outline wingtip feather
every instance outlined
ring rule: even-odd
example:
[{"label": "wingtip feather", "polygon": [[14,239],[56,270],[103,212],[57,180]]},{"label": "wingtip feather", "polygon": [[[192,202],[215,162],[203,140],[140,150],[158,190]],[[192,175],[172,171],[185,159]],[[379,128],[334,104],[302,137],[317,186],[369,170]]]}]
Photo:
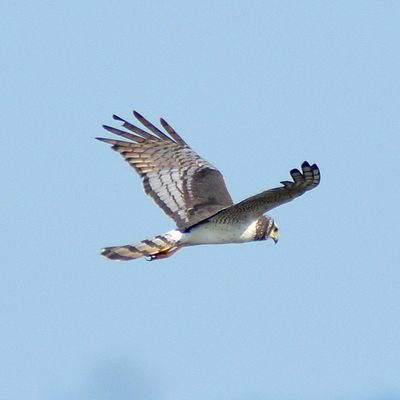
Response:
[{"label": "wingtip feather", "polygon": [[137,118],[138,120],[143,119],[145,118],[139,113],[135,110],[133,110],[133,114],[135,117],[136,118]]},{"label": "wingtip feather", "polygon": [[118,116],[114,114],[113,114],[112,118],[115,120],[116,120],[120,121],[125,122],[125,120]]}]

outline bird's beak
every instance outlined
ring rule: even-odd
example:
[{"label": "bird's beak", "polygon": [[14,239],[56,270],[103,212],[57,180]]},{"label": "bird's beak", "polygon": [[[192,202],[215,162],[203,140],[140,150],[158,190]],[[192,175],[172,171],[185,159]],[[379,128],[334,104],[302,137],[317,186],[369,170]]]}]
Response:
[{"label": "bird's beak", "polygon": [[275,230],[277,231],[273,231],[271,234],[271,237],[274,241],[275,245],[278,242],[279,238],[279,230]]}]

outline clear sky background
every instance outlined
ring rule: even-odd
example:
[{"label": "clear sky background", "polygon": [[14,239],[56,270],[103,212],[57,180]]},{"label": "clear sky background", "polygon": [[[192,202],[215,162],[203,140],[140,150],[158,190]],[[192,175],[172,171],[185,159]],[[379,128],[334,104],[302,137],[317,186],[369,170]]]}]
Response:
[{"label": "clear sky background", "polygon": [[[84,1],[3,2],[1,6],[1,150],[1,162],[0,399],[14,400],[400,400],[400,219],[399,204],[400,136],[400,6],[398,1],[138,1],[92,2]],[[272,241],[242,245],[202,246],[182,250],[168,260],[149,263],[142,259],[127,263],[110,262],[99,257],[101,247],[135,242],[174,228],[174,224],[143,194],[138,176],[110,147],[93,139],[107,134],[100,125],[113,123],[113,112],[131,121],[134,108],[156,124],[163,116],[198,153],[221,169],[233,198],[238,201],[287,179],[291,168],[299,167],[304,160],[318,163],[323,177],[319,188],[269,213],[280,225],[281,239],[275,247]]]}]

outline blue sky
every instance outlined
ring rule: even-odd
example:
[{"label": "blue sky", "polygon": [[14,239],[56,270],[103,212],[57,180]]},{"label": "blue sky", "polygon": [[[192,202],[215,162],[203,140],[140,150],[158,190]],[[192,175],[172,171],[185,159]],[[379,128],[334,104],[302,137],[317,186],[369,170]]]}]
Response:
[{"label": "blue sky", "polygon": [[[399,193],[398,182],[400,138],[399,53],[399,3],[394,1],[256,1],[150,2],[7,2],[2,5],[1,59],[1,227],[2,264],[0,282],[1,337],[0,398],[15,400],[134,400],[265,400],[400,400],[400,298]],[[281,239],[275,247],[271,241],[244,245],[204,246],[182,250],[168,260],[150,263],[140,259],[130,263],[112,263],[99,257],[100,247],[130,243],[171,230],[175,225],[143,194],[138,177],[119,156],[93,137],[104,135],[101,124],[113,124],[112,113],[133,121],[133,108],[155,123],[163,116],[196,151],[222,171],[233,198],[238,201],[287,179],[289,170],[306,160],[318,163],[322,174],[321,186],[297,200],[270,212],[281,228]]]}]

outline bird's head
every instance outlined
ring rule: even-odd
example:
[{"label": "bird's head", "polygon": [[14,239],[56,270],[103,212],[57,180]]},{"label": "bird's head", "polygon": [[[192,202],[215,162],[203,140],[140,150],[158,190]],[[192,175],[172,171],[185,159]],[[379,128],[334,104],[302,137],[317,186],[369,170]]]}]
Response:
[{"label": "bird's head", "polygon": [[279,228],[275,221],[272,218],[266,233],[266,239],[268,239],[270,238],[274,240],[275,244],[278,242],[279,238]]}]

